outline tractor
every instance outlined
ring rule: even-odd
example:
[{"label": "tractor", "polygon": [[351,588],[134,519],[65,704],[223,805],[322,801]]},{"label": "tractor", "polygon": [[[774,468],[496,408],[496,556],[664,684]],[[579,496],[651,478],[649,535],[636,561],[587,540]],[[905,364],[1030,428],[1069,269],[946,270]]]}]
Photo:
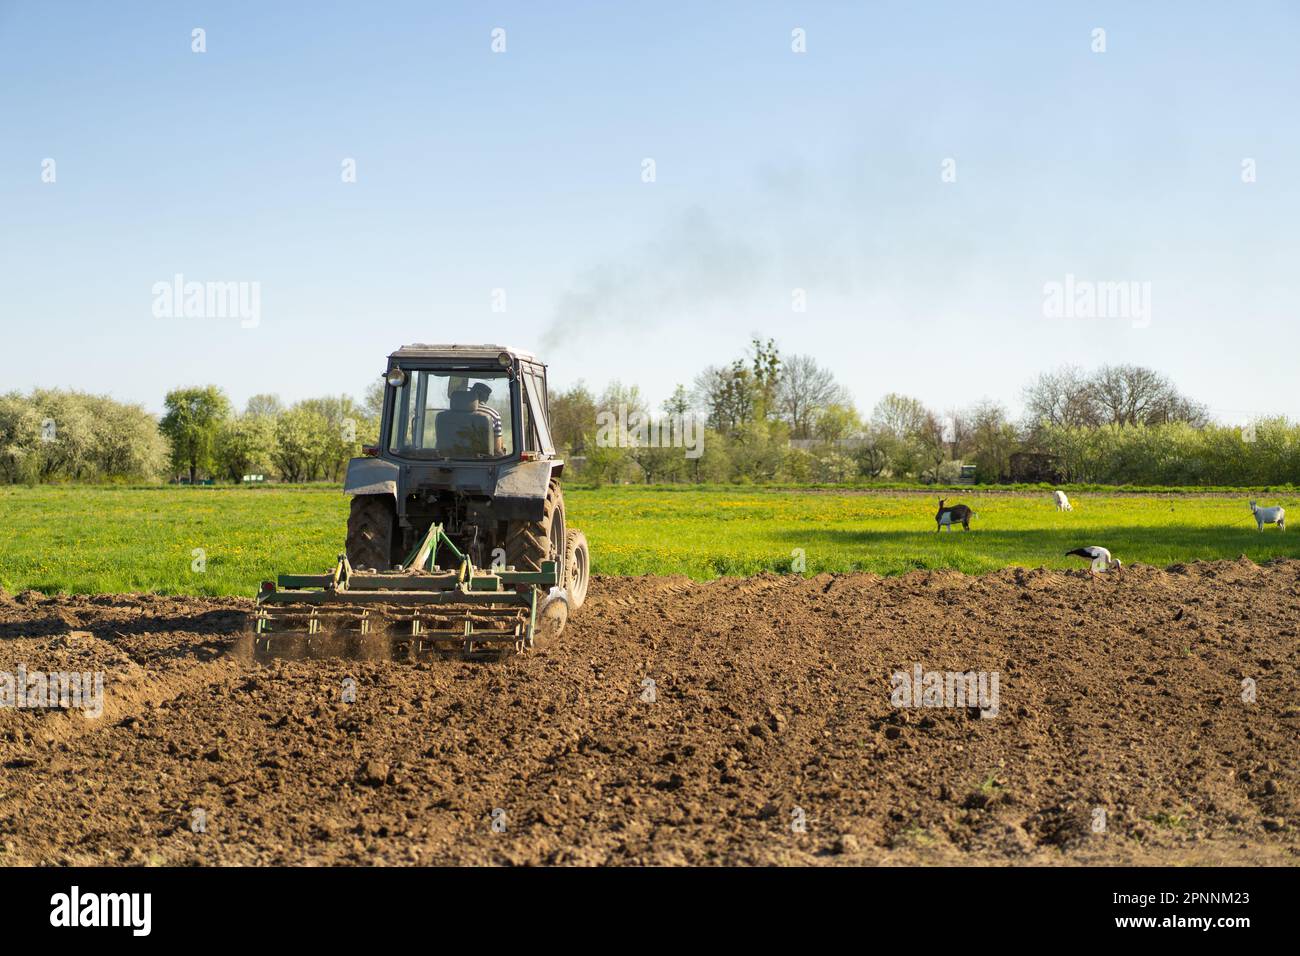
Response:
[{"label": "tractor", "polygon": [[343,490],[351,496],[345,550],[333,571],[320,575],[283,575],[275,582],[264,582],[258,597],[255,636],[269,647],[277,637],[295,640],[344,633],[359,641],[381,634],[395,646],[469,656],[521,652],[532,646],[539,621],[553,635],[585,601],[591,563],[585,535],[567,526],[561,480],[564,464],[556,455],[550,428],[545,367],[532,353],[494,345],[413,345],[403,346],[388,357],[379,440],[349,462]]}]

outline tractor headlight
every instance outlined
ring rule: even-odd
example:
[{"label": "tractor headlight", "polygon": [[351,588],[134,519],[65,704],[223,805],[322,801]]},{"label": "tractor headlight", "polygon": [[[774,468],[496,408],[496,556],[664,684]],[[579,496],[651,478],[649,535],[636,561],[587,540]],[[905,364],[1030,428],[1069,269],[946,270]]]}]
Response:
[{"label": "tractor headlight", "polygon": [[503,367],[509,367],[512,363],[512,359],[509,353],[504,351],[499,353],[497,359],[499,364]]},{"label": "tractor headlight", "polygon": [[406,374],[401,368],[393,368],[387,372],[385,377],[388,385],[394,388],[399,388],[406,383]]}]

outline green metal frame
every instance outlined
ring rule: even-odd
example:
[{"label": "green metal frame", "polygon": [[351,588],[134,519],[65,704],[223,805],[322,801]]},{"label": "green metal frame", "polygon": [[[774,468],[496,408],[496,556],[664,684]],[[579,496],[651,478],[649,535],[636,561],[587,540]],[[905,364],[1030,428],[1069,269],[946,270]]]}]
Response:
[{"label": "green metal frame", "polygon": [[[321,610],[382,605],[410,609],[405,618],[411,623],[410,641],[431,643],[446,651],[453,642],[465,653],[473,654],[477,648],[513,645],[518,649],[532,646],[537,617],[537,591],[559,584],[556,561],[543,561],[539,571],[482,571],[450,540],[441,524],[433,524],[401,566],[388,573],[356,572],[342,553],[332,573],[313,575],[281,574],[273,586],[264,585],[257,598],[256,633],[260,637],[286,633],[272,626],[279,621],[304,618],[307,630],[290,632],[312,636],[321,632]],[[421,607],[466,610],[460,621],[443,621],[456,629],[422,630]],[[456,560],[456,570],[436,570],[438,547],[445,547]],[[369,610],[360,610],[360,634],[369,634]],[[483,626],[493,622],[504,626],[495,629]],[[292,613],[294,605],[308,610]],[[518,632],[520,623],[525,625],[522,636]]]}]

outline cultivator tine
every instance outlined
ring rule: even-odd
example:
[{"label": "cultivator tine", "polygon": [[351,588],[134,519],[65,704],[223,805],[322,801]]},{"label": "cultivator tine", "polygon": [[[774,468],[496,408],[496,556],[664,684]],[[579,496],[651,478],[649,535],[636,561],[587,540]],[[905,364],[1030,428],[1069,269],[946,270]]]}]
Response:
[{"label": "cultivator tine", "polygon": [[332,649],[349,657],[359,653],[364,645],[388,644],[392,655],[419,658],[431,655],[469,659],[488,658],[523,652],[531,642],[530,608],[519,604],[464,607],[455,605],[407,608],[386,606],[381,609],[364,608],[306,607],[286,603],[261,608],[256,612],[255,647],[258,652],[280,656],[309,656]]},{"label": "cultivator tine", "polygon": [[341,653],[351,657],[363,649],[361,645],[383,630],[382,625],[368,608],[328,607],[302,607],[291,604],[262,606],[255,614],[254,651],[276,656],[308,657]]},{"label": "cultivator tine", "polygon": [[396,617],[391,639],[395,648],[406,647],[412,656],[418,657],[430,654],[446,657],[474,659],[521,652],[528,646],[528,610],[518,605],[497,607],[414,609]]},{"label": "cultivator tine", "polygon": [[[355,572],[342,554],[333,573],[309,575],[281,575],[276,582],[263,583],[254,614],[255,650],[279,656],[321,656],[333,650],[346,656],[403,653],[413,658],[431,654],[468,659],[500,659],[533,647],[540,587],[555,588],[558,575],[555,561],[544,561],[539,571],[480,571],[448,540],[439,525],[434,525],[404,565],[392,572]],[[460,563],[456,570],[440,569],[435,562],[439,544]]]}]

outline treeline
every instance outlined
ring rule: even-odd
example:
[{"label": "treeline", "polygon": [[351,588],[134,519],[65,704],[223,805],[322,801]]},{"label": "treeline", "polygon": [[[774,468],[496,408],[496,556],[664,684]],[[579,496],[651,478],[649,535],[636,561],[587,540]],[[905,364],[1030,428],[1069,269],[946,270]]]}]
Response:
[{"label": "treeline", "polygon": [[1084,483],[1150,485],[1264,486],[1300,483],[1300,426],[1280,418],[1258,421],[1246,428],[1210,424],[1197,427],[1184,423],[1131,426],[1049,426],[1039,435],[1041,446],[1055,457],[1062,480]]},{"label": "treeline", "polygon": [[141,406],[120,403],[109,398],[72,391],[38,389],[25,396],[15,393],[0,395],[0,483],[31,483],[60,481],[153,480],[162,474],[166,466],[168,445],[158,429],[158,420]]},{"label": "treeline", "polygon": [[[978,483],[1041,481],[1111,484],[1236,485],[1283,484],[1300,482],[1300,426],[1281,418],[1261,420],[1244,429],[1212,423],[1205,407],[1184,395],[1162,374],[1136,365],[1109,365],[1088,373],[1071,366],[1041,375],[1023,390],[1025,413],[1017,421],[997,402],[983,400],[963,408],[938,410],[909,395],[887,394],[864,415],[830,372],[807,355],[781,356],[773,341],[754,340],[745,357],[701,371],[690,388],[681,385],[658,411],[650,408],[637,387],[614,382],[597,396],[582,384],[552,395],[553,433],[582,476],[597,482],[805,482],[836,483],[882,481],[955,482],[972,469]],[[647,421],[670,422],[693,415],[703,427],[697,455],[687,456],[682,448],[629,439],[622,443],[599,442],[598,416],[623,408]]]},{"label": "treeline", "polygon": [[209,387],[176,389],[166,395],[161,420],[140,406],[74,391],[36,390],[28,395],[13,393],[0,396],[0,483],[23,483],[70,481],[150,482],[180,479],[193,482],[208,479],[241,482],[246,475],[293,482],[340,479],[348,459],[360,454],[361,444],[378,434],[380,390],[372,389],[360,405],[347,395],[308,399],[286,407],[276,395],[255,395],[242,410],[235,409],[221,388]]},{"label": "treeline", "polygon": [[[886,394],[865,414],[856,407],[848,390],[809,355],[782,356],[773,341],[754,340],[745,354],[726,365],[709,366],[655,410],[636,387],[613,382],[597,395],[582,384],[551,394],[552,433],[574,476],[595,482],[830,483],[885,481],[955,482],[972,469],[974,482],[1073,482],[1101,484],[1250,486],[1300,483],[1300,426],[1283,418],[1261,419],[1244,428],[1212,423],[1206,410],[1154,370],[1132,365],[1105,366],[1089,373],[1070,367],[1041,375],[1024,389],[1024,414],[1017,420],[992,400],[941,412],[908,395]],[[166,395],[161,420],[138,406],[72,391],[44,390],[0,396],[0,482],[208,480],[239,482],[248,475],[289,482],[340,481],[347,461],[378,435],[384,388],[376,382],[359,403],[345,394],[305,400],[286,406],[276,395],[256,395],[238,410],[217,386],[175,389]]]},{"label": "treeline", "polygon": [[180,389],[167,393],[159,429],[169,442],[171,471],[194,481],[201,475],[238,483],[246,474],[290,482],[340,481],[348,459],[360,455],[363,442],[373,442],[378,433],[383,389],[372,388],[361,405],[347,395],[308,399],[286,407],[275,394],[254,395],[242,411],[236,411],[220,388],[212,387]]}]

